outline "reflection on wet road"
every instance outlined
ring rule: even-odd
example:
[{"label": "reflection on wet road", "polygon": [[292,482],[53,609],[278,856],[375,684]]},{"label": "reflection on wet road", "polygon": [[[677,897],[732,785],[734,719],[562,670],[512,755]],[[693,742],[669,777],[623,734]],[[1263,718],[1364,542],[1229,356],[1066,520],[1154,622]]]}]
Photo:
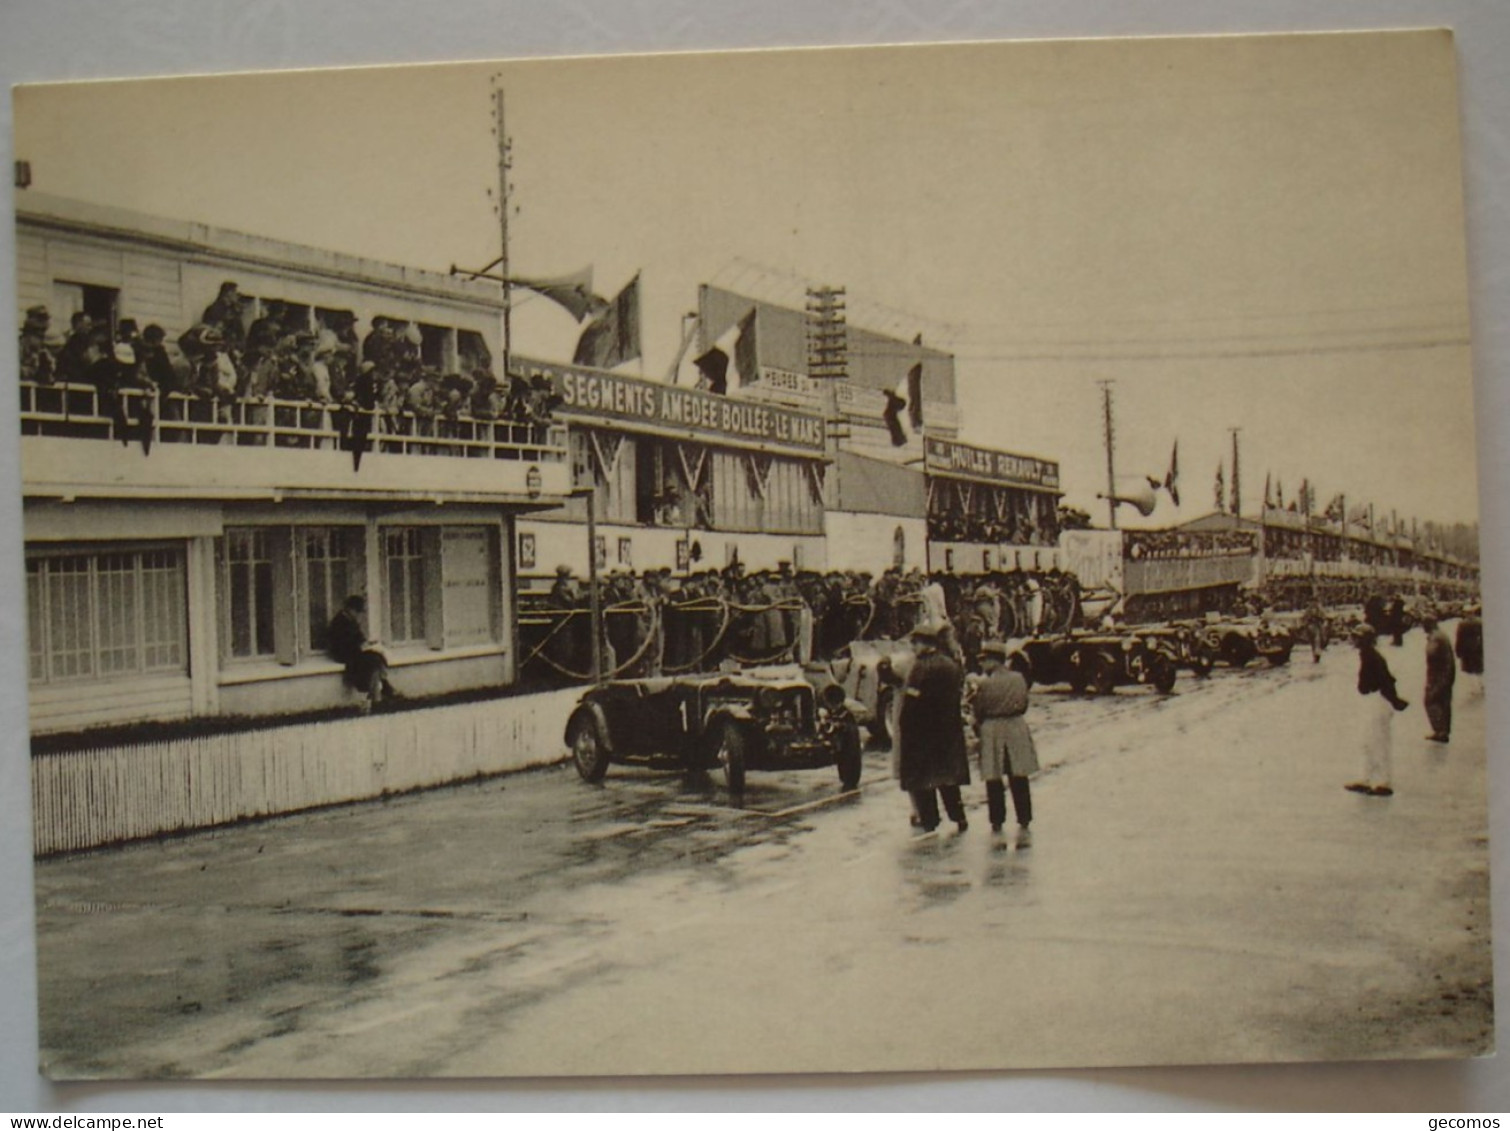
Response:
[{"label": "reflection on wet road", "polygon": [[[948,1047],[953,1067],[1303,1057],[1331,1048],[1309,1014],[1299,1025],[1286,1013],[1300,986],[1321,1007],[1365,984],[1413,983],[1412,961],[1449,940],[1399,919],[1409,905],[1428,923],[1452,921],[1471,894],[1444,895],[1413,863],[1423,851],[1470,874],[1484,854],[1482,700],[1462,700],[1451,752],[1401,745],[1399,794],[1388,810],[1362,808],[1338,787],[1351,773],[1351,655],[1335,648],[1322,662],[1182,677],[1171,696],[1133,687],[1097,699],[1039,690],[1031,717],[1045,771],[1036,779],[1033,847],[992,836],[974,812],[970,832],[915,835],[884,751],[869,752],[860,790],[844,793],[832,770],[752,775],[737,806],[716,777],[613,768],[601,785],[585,785],[565,766],[205,834],[40,862],[38,876],[44,1061],[60,1075],[404,1076],[931,1067],[929,1049]],[[1416,648],[1389,655],[1403,681],[1418,679]],[[1393,1052],[1383,1028],[1365,1047]],[[1336,932],[1339,900],[1353,927]]]}]

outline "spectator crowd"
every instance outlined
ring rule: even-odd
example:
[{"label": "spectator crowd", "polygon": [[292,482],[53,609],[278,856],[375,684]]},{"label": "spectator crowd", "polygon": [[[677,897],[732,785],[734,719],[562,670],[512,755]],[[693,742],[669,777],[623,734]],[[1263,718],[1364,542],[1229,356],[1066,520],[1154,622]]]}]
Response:
[{"label": "spectator crowd", "polygon": [[[513,375],[501,383],[491,370],[492,358],[480,340],[457,352],[457,369],[448,373],[422,360],[422,337],[415,323],[375,316],[368,333],[359,338],[356,315],[349,312],[323,312],[312,323],[308,308],[276,300],[251,300],[241,295],[236,282],[226,281],[196,323],[171,342],[161,324],[141,327],[131,317],[97,321],[85,312],[73,313],[66,333],[56,335],[47,306],[27,310],[19,340],[21,380],[40,386],[87,385],[98,391],[101,415],[121,415],[126,390],[183,396],[158,399],[165,417],[203,419],[203,413],[185,415],[183,400],[217,406],[216,419],[229,420],[228,406],[291,402],[319,409],[342,408],[382,417],[385,433],[457,436],[461,419],[538,425],[549,420],[559,401],[548,378]],[[291,415],[282,423],[305,423],[303,416]]]},{"label": "spectator crowd", "polygon": [[[854,640],[904,639],[916,626],[948,623],[965,662],[974,668],[984,643],[1067,628],[1079,618],[1079,588],[1073,576],[1057,570],[967,575],[888,569],[879,575],[858,571],[807,572],[783,562],[777,569],[747,572],[736,562],[723,570],[703,570],[675,577],[670,569],[610,572],[599,579],[603,626],[602,675],[613,677],[668,675],[714,668],[727,659],[744,664],[825,661],[840,656]],[[526,595],[522,603],[523,644],[527,673],[546,680],[581,680],[591,675],[590,595],[585,584],[562,565],[549,592]]]}]

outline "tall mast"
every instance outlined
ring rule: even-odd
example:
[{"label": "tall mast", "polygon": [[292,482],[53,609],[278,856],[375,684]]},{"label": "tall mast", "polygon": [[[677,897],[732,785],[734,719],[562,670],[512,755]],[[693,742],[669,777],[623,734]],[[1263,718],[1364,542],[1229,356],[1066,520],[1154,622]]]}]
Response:
[{"label": "tall mast", "polygon": [[1107,474],[1107,494],[1110,529],[1117,529],[1116,509],[1117,505],[1114,465],[1114,443],[1115,437],[1112,410],[1112,380],[1107,379],[1098,381],[1103,390],[1103,416]]},{"label": "tall mast", "polygon": [[1232,436],[1231,508],[1231,512],[1235,519],[1240,517],[1241,495],[1240,480],[1239,445],[1238,434],[1242,430],[1238,427],[1229,428]]},{"label": "tall mast", "polygon": [[503,312],[503,336],[502,343],[503,377],[506,382],[510,370],[512,350],[511,321],[511,280],[509,254],[509,234],[511,147],[505,124],[505,97],[503,88],[499,83],[499,76],[494,75],[494,132],[497,139],[499,188],[498,207],[500,226],[501,256],[499,261],[502,280]]}]

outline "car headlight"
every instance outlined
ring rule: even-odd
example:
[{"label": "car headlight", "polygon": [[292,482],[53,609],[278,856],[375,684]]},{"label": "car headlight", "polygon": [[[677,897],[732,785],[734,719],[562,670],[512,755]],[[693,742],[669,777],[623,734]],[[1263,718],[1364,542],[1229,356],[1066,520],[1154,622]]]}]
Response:
[{"label": "car headlight", "polygon": [[776,688],[764,687],[758,690],[755,697],[756,706],[765,713],[773,713],[781,708],[781,694]]}]

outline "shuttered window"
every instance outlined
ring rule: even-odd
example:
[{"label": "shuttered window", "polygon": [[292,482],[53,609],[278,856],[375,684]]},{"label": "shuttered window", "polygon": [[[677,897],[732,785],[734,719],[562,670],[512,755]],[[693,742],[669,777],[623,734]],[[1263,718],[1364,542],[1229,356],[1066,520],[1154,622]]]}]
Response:
[{"label": "shuttered window", "polygon": [[34,557],[27,562],[29,656],[29,677],[36,684],[90,678],[112,679],[138,675],[187,671],[185,558],[181,550],[166,548]]}]

